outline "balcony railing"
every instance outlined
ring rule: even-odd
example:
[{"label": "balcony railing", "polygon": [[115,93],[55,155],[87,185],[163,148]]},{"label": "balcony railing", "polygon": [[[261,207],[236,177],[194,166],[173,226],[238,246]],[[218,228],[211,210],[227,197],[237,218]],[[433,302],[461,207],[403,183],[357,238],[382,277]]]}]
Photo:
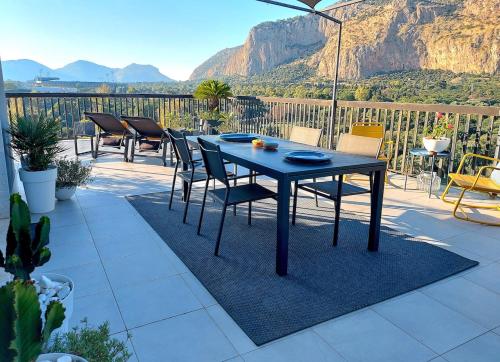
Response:
[{"label": "balcony railing", "polygon": [[[368,121],[382,122],[385,126],[386,141],[392,140],[394,145],[390,167],[393,171],[400,172],[405,168],[406,154],[412,147],[422,147],[422,137],[424,128],[435,123],[438,111],[455,124],[450,150],[453,158],[447,168],[454,171],[463,153],[472,152],[496,157],[500,157],[500,107],[443,105],[345,101],[339,101],[337,111],[335,125],[331,126],[332,111],[331,102],[326,100],[259,97],[237,97],[221,102],[221,110],[232,114],[230,129],[236,131],[251,132],[287,138],[293,125],[297,125],[323,129],[322,147],[334,146],[339,135],[349,131],[353,122]],[[153,118],[164,126],[176,126],[181,122],[184,127],[195,128],[199,126],[198,118],[207,108],[206,102],[200,101],[188,95],[132,94],[11,93],[7,93],[9,115],[11,119],[26,115],[35,116],[43,114],[61,120],[61,138],[73,138],[74,124],[83,119],[84,111],[111,113],[117,115],[133,115]]]}]

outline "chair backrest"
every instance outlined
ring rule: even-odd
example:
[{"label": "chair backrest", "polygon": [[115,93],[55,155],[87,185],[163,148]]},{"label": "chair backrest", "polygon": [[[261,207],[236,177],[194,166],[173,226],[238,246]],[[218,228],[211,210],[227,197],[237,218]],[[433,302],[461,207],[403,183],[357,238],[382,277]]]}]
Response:
[{"label": "chair backrest", "polygon": [[348,153],[363,156],[378,158],[382,144],[383,140],[381,138],[377,138],[358,136],[350,134],[341,134],[338,142],[336,150],[340,152]]},{"label": "chair backrest", "polygon": [[84,115],[96,124],[103,131],[111,134],[118,135],[130,134],[130,132],[114,115],[106,113],[102,113],[84,112]]},{"label": "chair backrest", "polygon": [[352,124],[350,133],[353,135],[366,137],[377,138],[384,138],[384,125],[379,122],[356,122]]},{"label": "chair backrest", "polygon": [[138,117],[126,116],[122,115],[121,119],[127,122],[127,124],[142,136],[145,137],[150,137],[161,138],[165,136],[165,132],[153,119],[144,117]]},{"label": "chair backrest", "polygon": [[[500,185],[500,171],[495,169],[491,174],[490,177],[496,184]],[[496,166],[496,168],[500,168],[500,162],[498,162]]]},{"label": "chair backrest", "polygon": [[204,164],[208,177],[213,177],[224,184],[227,187],[229,187],[228,179],[227,178],[227,174],[223,160],[221,156],[220,146],[207,141],[199,137],[198,141]]},{"label": "chair backrest", "polygon": [[295,142],[312,146],[317,146],[319,145],[322,133],[322,129],[318,129],[305,127],[293,126],[290,135],[289,140]]},{"label": "chair backrest", "polygon": [[191,166],[193,166],[192,158],[187,141],[184,134],[175,130],[168,128],[167,131],[177,159]]}]

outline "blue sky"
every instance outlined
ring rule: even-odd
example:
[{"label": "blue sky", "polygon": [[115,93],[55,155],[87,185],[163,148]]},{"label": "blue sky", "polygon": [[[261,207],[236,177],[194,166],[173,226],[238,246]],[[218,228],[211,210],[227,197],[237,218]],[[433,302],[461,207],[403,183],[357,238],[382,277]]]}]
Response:
[{"label": "blue sky", "polygon": [[[296,11],[269,5],[252,0],[0,0],[0,55],[3,60],[29,58],[53,68],[60,67],[79,58],[113,67],[122,67],[132,63],[156,65],[165,74],[175,79],[187,79],[194,68],[216,52],[224,48],[239,45],[243,43],[251,27],[265,21],[286,18],[300,14]],[[326,0],[321,5],[325,6],[335,2]],[[293,0],[285,0],[291,3],[300,4]]]}]

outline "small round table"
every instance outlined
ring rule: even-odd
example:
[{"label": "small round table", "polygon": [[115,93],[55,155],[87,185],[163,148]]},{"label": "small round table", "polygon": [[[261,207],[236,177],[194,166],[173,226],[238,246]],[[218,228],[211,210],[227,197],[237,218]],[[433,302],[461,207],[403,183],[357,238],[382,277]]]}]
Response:
[{"label": "small round table", "polygon": [[[431,197],[432,193],[433,175],[435,167],[436,160],[441,158],[442,159],[446,159],[450,160],[451,156],[450,152],[446,151],[440,152],[430,152],[424,148],[415,148],[411,149],[406,159],[411,158],[411,171],[413,171],[414,159],[416,157],[424,157],[424,168],[425,166],[425,158],[429,158],[430,164],[431,166],[429,192],[429,198]],[[407,188],[408,170],[405,174],[405,179],[404,190],[405,192]],[[405,163],[408,164],[408,162]]]}]

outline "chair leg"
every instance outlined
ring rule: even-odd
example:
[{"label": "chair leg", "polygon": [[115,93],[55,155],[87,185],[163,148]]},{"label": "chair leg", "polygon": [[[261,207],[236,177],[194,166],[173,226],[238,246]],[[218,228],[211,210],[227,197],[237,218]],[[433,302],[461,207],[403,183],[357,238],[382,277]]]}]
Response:
[{"label": "chair leg", "polygon": [[[233,168],[233,172],[235,177],[237,176],[237,164],[234,164]],[[236,203],[233,207],[233,213],[235,217],[237,213],[237,206]],[[237,185],[237,179],[234,179],[233,184],[235,188]]]},{"label": "chair leg", "polygon": [[190,183],[189,181],[188,188],[185,203],[183,219],[183,223],[185,224],[186,223],[187,215],[189,204],[191,191],[192,189],[194,173],[194,169],[193,168],[193,173],[191,176]]},{"label": "chair leg", "polygon": [[76,134],[74,137],[74,142],[75,154],[78,158],[79,153],[78,155],[78,139]]},{"label": "chair leg", "polygon": [[[315,196],[315,201],[316,207],[319,207],[318,196],[317,194],[313,195]],[[313,182],[317,183],[316,182],[316,178],[313,178]]]},{"label": "chair leg", "polygon": [[165,139],[162,144],[162,156],[163,166],[166,167],[167,165],[166,160],[167,146],[167,142]]},{"label": "chair leg", "polygon": [[295,181],[294,184],[293,202],[292,215],[292,225],[295,225],[296,219],[297,198],[298,194],[298,181]]},{"label": "chair leg", "polygon": [[217,256],[219,255],[219,250],[220,244],[223,228],[225,218],[227,207],[227,196],[226,199],[224,203],[222,214],[217,237],[216,245],[214,255]]},{"label": "chair leg", "polygon": [[172,206],[172,204],[173,196],[175,188],[176,176],[179,164],[179,162],[176,162],[173,179],[172,183],[172,187],[170,197],[169,206],[169,210],[171,210]]},{"label": "chair leg", "polygon": [[207,178],[207,180],[205,184],[204,195],[203,197],[201,209],[199,221],[197,231],[197,235],[200,235],[201,231],[202,222],[204,214],[204,210],[206,202],[206,198],[208,190],[209,184],[209,178]]},{"label": "chair leg", "polygon": [[251,200],[248,204],[248,225],[251,225],[251,217],[252,207],[252,203]]},{"label": "chair leg", "polygon": [[340,215],[341,200],[342,196],[343,176],[341,175],[340,174],[338,184],[337,197],[335,201],[335,216],[334,229],[333,242],[333,246],[337,246],[338,242],[339,225]]}]

